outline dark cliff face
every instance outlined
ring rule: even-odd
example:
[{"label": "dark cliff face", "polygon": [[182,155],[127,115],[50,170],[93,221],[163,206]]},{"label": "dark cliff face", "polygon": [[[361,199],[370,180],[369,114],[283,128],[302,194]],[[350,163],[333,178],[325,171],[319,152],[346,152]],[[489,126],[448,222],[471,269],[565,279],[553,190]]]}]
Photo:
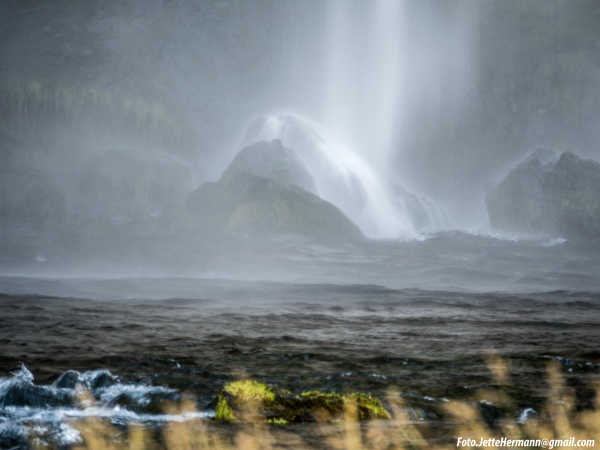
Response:
[{"label": "dark cliff face", "polygon": [[552,160],[535,154],[512,170],[487,196],[486,202],[491,225],[497,229],[517,232],[559,234],[573,238],[600,237],[600,164],[594,161],[583,159],[566,151],[559,158]]},{"label": "dark cliff face", "polygon": [[29,253],[33,255],[36,247],[59,241],[59,237],[67,222],[67,208],[65,196],[56,180],[38,164],[33,164],[27,160],[27,148],[22,143],[8,135],[0,132],[0,151],[4,159],[0,167],[0,249],[1,259],[14,254]]},{"label": "dark cliff face", "polygon": [[171,214],[174,208],[180,204],[193,186],[191,168],[166,154],[148,151],[142,152],[129,149],[116,149],[102,152],[89,158],[84,163],[81,176],[77,184],[77,195],[71,194],[77,215],[84,221],[105,221],[109,223],[133,223]]}]

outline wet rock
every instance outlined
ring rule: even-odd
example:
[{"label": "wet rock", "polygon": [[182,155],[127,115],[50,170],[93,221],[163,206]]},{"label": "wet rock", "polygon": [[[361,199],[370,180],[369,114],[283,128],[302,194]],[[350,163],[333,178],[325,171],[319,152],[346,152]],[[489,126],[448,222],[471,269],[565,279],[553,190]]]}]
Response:
[{"label": "wet rock", "polygon": [[481,416],[488,425],[492,426],[498,422],[498,420],[505,416],[507,412],[506,409],[488,402],[484,401],[480,401],[478,404],[478,409]]},{"label": "wet rock", "polygon": [[585,160],[570,152],[566,152],[559,155],[546,151],[537,151],[516,167],[487,195],[486,200],[490,222],[497,229],[516,232],[558,234],[569,238],[592,237],[600,237],[600,164],[591,160]]},{"label": "wet rock", "polygon": [[317,125],[292,114],[281,114],[277,115],[268,115],[256,118],[249,126],[246,132],[245,144],[253,144],[263,141],[280,141],[284,147],[292,150],[301,160],[320,191],[303,188],[318,195],[324,199],[334,204],[350,217],[358,217],[354,214],[360,214],[370,205],[367,191],[360,173],[353,167],[346,163],[344,153],[339,151],[333,143],[328,141],[318,129]]},{"label": "wet rock", "polygon": [[0,380],[0,407],[4,408],[9,406],[42,407],[65,406],[71,405],[75,399],[72,391],[67,389],[61,389],[50,386],[39,386],[34,384],[34,378],[30,371],[23,365],[16,371],[12,372],[13,377],[5,380]]},{"label": "wet rock", "polygon": [[281,185],[287,186],[294,185],[306,191],[316,194],[317,192],[314,180],[294,151],[283,146],[278,138],[271,141],[261,141],[244,148],[237,154],[224,173],[223,178],[228,179],[241,173],[245,173],[272,180]]},{"label": "wet rock", "polygon": [[341,418],[344,414],[345,408],[354,404],[359,420],[384,419],[389,419],[391,416],[378,399],[367,394],[361,393],[346,393],[346,394],[310,391],[295,395],[287,390],[273,387],[251,380],[233,382],[226,385],[218,395],[215,419],[223,421],[234,421],[260,417],[271,423],[280,424],[321,420],[329,420]]},{"label": "wet rock", "polygon": [[81,374],[77,371],[73,370],[68,370],[59,376],[59,378],[52,385],[58,388],[65,388],[74,389],[79,382],[80,382],[80,378]]},{"label": "wet rock", "polygon": [[132,395],[130,392],[122,392],[112,399],[108,404],[110,406],[119,406],[138,413],[155,414],[163,414],[166,410],[169,403],[178,400],[179,394],[175,392],[163,392],[156,392],[141,396]]},{"label": "wet rock", "polygon": [[102,370],[93,373],[89,380],[89,387],[93,390],[95,390],[109,387],[119,382],[118,376],[112,375],[108,370]]},{"label": "wet rock", "polygon": [[24,449],[28,448],[27,432],[24,427],[12,425],[4,424],[0,423],[0,448],[5,449]]},{"label": "wet rock", "polygon": [[4,386],[0,395],[0,407],[15,406],[40,407],[67,406],[73,404],[74,398],[73,394],[70,390],[60,389],[44,386],[38,386],[28,383],[21,383],[15,382]]},{"label": "wet rock", "polygon": [[206,183],[189,196],[188,207],[191,213],[197,217],[198,227],[209,233],[222,232],[254,237],[265,237],[290,234],[304,235],[326,241],[358,240],[362,238],[362,232],[338,208],[314,195],[295,186],[285,186],[268,179],[244,173],[240,173],[213,183]]}]

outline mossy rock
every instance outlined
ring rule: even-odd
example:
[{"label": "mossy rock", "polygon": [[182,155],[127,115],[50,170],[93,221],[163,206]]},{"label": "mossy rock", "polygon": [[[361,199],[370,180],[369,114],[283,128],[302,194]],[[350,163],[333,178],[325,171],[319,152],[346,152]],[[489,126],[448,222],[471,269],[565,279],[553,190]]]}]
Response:
[{"label": "mossy rock", "polygon": [[346,407],[354,405],[358,419],[362,421],[376,419],[391,419],[390,414],[383,406],[379,399],[363,393],[331,393],[315,391],[310,391],[295,395],[286,390],[273,387],[251,380],[243,380],[227,384],[218,395],[215,419],[230,422],[247,419],[254,420],[258,417],[264,418],[268,423],[277,424],[283,424],[321,420],[335,420],[343,417]]},{"label": "mossy rock", "polygon": [[255,237],[264,237],[293,234],[311,237],[328,242],[343,242],[360,240],[363,236],[358,227],[353,223],[334,205],[294,185],[282,185],[272,180],[245,173],[238,173],[223,178],[217,182],[205,183],[190,195],[187,204],[191,217],[196,219],[200,231],[208,233],[222,233]]}]

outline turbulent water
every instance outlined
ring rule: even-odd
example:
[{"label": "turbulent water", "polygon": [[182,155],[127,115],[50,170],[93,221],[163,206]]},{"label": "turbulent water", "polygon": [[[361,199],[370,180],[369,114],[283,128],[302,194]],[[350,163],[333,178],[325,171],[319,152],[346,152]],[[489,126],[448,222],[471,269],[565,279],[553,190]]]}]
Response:
[{"label": "turbulent water", "polygon": [[[213,415],[215,396],[225,383],[242,373],[298,392],[310,389],[331,391],[362,390],[383,397],[390,386],[400,387],[414,422],[433,423],[440,420],[439,407],[449,399],[465,399],[492,383],[484,359],[491,350],[510,359],[518,402],[511,419],[521,422],[540,408],[547,388],[540,380],[549,361],[559,360],[583,407],[593,399],[587,387],[600,376],[600,255],[596,249],[559,240],[510,241],[471,235],[437,235],[426,241],[398,244],[380,242],[342,249],[288,245],[280,267],[303,276],[272,277],[279,282],[249,280],[258,274],[238,273],[238,281],[222,278],[127,278],[113,279],[2,277],[0,283],[0,394],[0,448],[18,446],[34,435],[46,442],[68,446],[80,440],[76,425],[85,417],[96,417],[119,426],[138,422],[151,429],[171,420],[207,419]],[[182,399],[182,395],[195,400],[198,412],[192,415],[168,415],[162,410],[165,401]],[[77,398],[82,386],[90,390],[92,398],[82,403]]]}]

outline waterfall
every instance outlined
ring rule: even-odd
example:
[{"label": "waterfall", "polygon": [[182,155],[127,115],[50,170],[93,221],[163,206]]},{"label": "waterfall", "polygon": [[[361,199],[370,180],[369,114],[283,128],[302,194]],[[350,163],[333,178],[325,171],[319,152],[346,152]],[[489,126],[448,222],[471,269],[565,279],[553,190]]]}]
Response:
[{"label": "waterfall", "polygon": [[433,231],[439,227],[443,214],[439,213],[432,201],[421,195],[415,195],[406,190],[387,169],[394,152],[394,137],[397,133],[402,111],[402,65],[403,43],[401,33],[405,15],[404,0],[378,0],[370,2],[351,0],[331,0],[329,11],[329,31],[327,58],[319,123],[295,113],[278,113],[262,117],[251,123],[245,138],[245,146],[260,140],[280,139],[285,147],[295,151],[315,180],[317,190],[316,194],[340,208],[368,237],[386,239],[413,239],[418,237],[420,231]]},{"label": "waterfall", "polygon": [[326,91],[323,97],[323,124],[338,136],[343,136],[348,144],[363,155],[368,155],[369,163],[384,171],[393,150],[393,137],[401,120],[402,104],[402,66],[403,42],[401,34],[404,15],[404,0],[377,0],[368,2],[341,0],[334,0],[330,3],[328,55]]}]

